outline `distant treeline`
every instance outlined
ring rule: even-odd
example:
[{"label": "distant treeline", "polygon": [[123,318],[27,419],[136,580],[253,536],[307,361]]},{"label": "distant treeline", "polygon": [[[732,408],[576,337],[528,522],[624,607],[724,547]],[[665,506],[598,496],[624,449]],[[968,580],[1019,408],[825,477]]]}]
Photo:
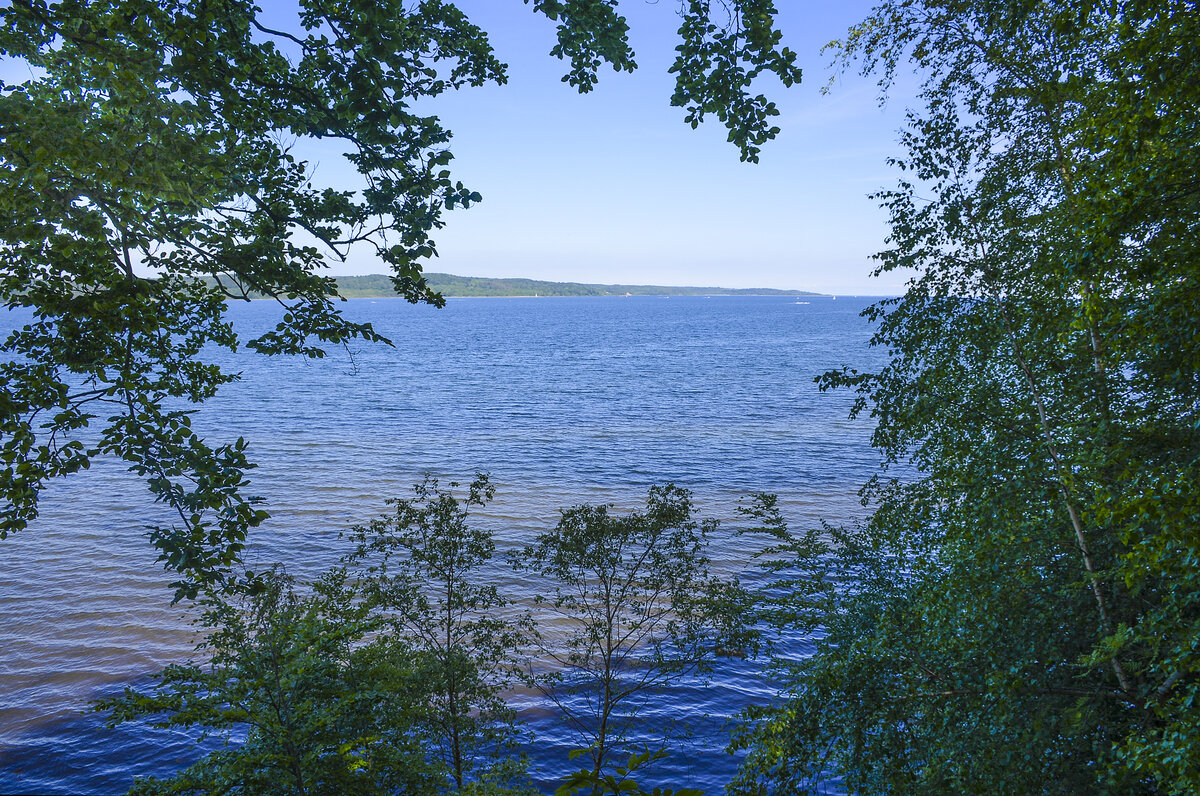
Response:
[{"label": "distant treeline", "polygon": [[[443,273],[426,273],[425,276],[431,288],[447,297],[518,297],[531,296],[554,297],[577,296],[695,296],[735,295],[818,296],[827,295],[807,291],[760,288],[744,288],[740,289],[715,287],[595,284],[544,281],[521,278],[500,278],[466,277]],[[382,274],[336,277],[339,293],[346,298],[370,298],[393,297],[397,296],[390,277]],[[246,296],[251,299],[266,298],[263,294],[251,291]],[[232,289],[236,292],[237,288],[229,284]]]},{"label": "distant treeline", "polygon": [[[425,273],[426,278],[433,289],[448,297],[578,296],[649,295],[770,295],[807,296],[822,295],[818,293],[761,288],[737,289],[712,287],[666,286],[610,284],[592,284],[544,281],[520,278],[497,278],[467,277],[441,273]],[[374,274],[361,276],[337,276],[339,291],[344,297],[387,297],[395,295],[390,278],[385,275]]]}]

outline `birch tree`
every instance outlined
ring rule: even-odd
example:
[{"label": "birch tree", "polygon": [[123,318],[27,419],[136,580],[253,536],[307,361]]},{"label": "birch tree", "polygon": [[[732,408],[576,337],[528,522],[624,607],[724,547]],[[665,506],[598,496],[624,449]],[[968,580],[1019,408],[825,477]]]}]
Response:
[{"label": "birch tree", "polygon": [[876,509],[868,524],[839,533],[842,566],[852,581],[827,617],[828,639],[792,681],[791,699],[747,730],[737,743],[752,750],[740,787],[802,792],[835,771],[862,792],[1193,792],[1200,784],[1200,726],[1191,707],[1199,687],[1196,477],[1200,470],[1197,281],[1200,194],[1195,4],[1170,2],[1052,3],[886,2],[839,44],[841,56],[888,81],[911,67],[922,81],[921,105],[911,110],[895,164],[903,174],[900,185],[878,196],[891,217],[891,236],[878,270],[911,273],[906,294],[867,311],[892,359],[880,373],[827,373],[822,385],[858,390],[858,410],[878,420],[874,441],[892,467],[864,489]]}]

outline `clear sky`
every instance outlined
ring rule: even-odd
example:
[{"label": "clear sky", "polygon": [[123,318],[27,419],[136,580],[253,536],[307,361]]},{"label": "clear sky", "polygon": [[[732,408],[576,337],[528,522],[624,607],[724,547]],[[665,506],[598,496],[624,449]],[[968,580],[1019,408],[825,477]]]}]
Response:
[{"label": "clear sky", "polygon": [[[509,84],[462,90],[428,104],[453,132],[454,176],[482,194],[484,202],[446,215],[447,227],[435,236],[440,253],[425,269],[472,276],[517,277],[563,281],[789,288],[848,294],[898,294],[903,288],[895,275],[872,280],[870,255],[882,247],[887,232],[884,213],[867,195],[896,181],[885,159],[897,151],[897,131],[903,122],[904,97],[894,97],[881,109],[875,84],[854,74],[839,75],[829,95],[819,93],[833,75],[820,48],[867,14],[871,3],[778,2],[786,44],[799,53],[805,81],[787,91],[774,80],[763,85],[780,106],[780,137],[764,146],[760,164],[742,163],[717,119],[695,131],[682,122],[684,110],[668,106],[674,82],[667,71],[673,60],[679,5],[673,0],[623,0],[640,69],[635,74],[604,72],[597,90],[582,96],[560,81],[564,65],[547,54],[554,44],[554,25],[517,0],[462,0],[459,4],[490,36],[499,58],[509,65]],[[330,180],[340,167],[336,150],[300,150],[319,163],[318,174]],[[340,274],[383,272],[382,266],[364,253],[333,269]]]}]

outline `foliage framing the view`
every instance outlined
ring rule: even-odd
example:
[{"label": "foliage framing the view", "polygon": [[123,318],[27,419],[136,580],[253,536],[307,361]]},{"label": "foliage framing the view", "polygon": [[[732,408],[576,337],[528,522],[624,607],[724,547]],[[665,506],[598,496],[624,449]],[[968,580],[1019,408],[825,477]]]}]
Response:
[{"label": "foliage framing the view", "polygon": [[892,360],[879,374],[830,373],[823,385],[853,387],[878,425],[873,441],[891,464],[915,465],[917,476],[875,480],[864,494],[877,505],[869,524],[839,532],[836,542],[847,583],[828,614],[825,643],[791,673],[791,700],[751,721],[736,744],[751,751],[738,791],[805,793],[834,772],[857,792],[1195,793],[1200,784],[1200,533],[1200,312],[1200,180],[1200,15],[1194,2],[885,2],[840,45],[842,56],[889,81],[912,63],[924,82],[895,163],[906,175],[897,189],[880,194],[893,228],[879,270],[916,269],[905,295],[868,311]]},{"label": "foliage framing the view", "polygon": [[[305,0],[298,20],[276,22],[247,0],[63,0],[16,0],[0,11],[0,54],[29,66],[30,79],[0,87],[0,297],[24,326],[6,339],[0,377],[1,538],[24,528],[37,515],[38,497],[48,480],[85,469],[98,454],[119,457],[146,480],[155,498],[169,506],[175,519],[150,530],[167,568],[179,574],[177,598],[243,578],[235,569],[246,533],[267,515],[245,491],[249,462],[243,440],[211,446],[192,431],[187,405],[207,399],[237,375],[224,372],[201,355],[208,345],[235,349],[240,343],[225,314],[225,300],[265,294],[282,304],[278,326],[244,345],[267,354],[324,355],[323,346],[356,338],[384,341],[368,324],[348,321],[338,313],[336,283],[319,270],[357,247],[368,247],[390,268],[395,289],[412,302],[442,303],[420,275],[446,211],[481,198],[450,175],[449,131],[413,105],[458,88],[505,80],[505,70],[481,31],[451,2]],[[793,53],[780,47],[771,0],[742,0],[718,5],[693,0],[683,5],[673,104],[683,107],[693,126],[710,113],[721,117],[744,160],[756,160],[760,145],[774,136],[774,105],[750,89],[754,77],[765,70],[789,85],[800,77]],[[533,0],[533,9],[558,23],[554,55],[570,63],[564,81],[590,91],[604,62],[621,71],[635,67],[626,23],[614,0]],[[360,180],[359,190],[334,190],[290,151],[298,137],[339,141]]]},{"label": "foliage framing the view", "polygon": [[[430,478],[414,487],[414,497],[391,501],[396,510],[349,532],[353,549],[313,584],[299,586],[277,566],[265,575],[256,593],[208,596],[200,622],[208,634],[198,647],[206,661],[167,666],[149,690],[131,689],[95,705],[111,725],[141,720],[158,727],[188,728],[224,739],[224,744],[168,779],[139,778],[133,793],[469,794],[473,796],[531,796],[534,792],[515,742],[520,730],[504,691],[515,684],[517,653],[538,635],[532,615],[517,614],[511,621],[496,615],[510,604],[498,593],[492,534],[467,522],[471,510],[485,507],[495,493],[486,476],[478,474],[462,498]],[[653,692],[709,665],[718,647],[747,641],[738,589],[707,576],[703,542],[715,523],[694,521],[688,492],[671,486],[651,489],[646,511],[613,518],[607,506],[580,505],[564,511],[560,525],[517,556],[519,565],[553,577],[553,608],[538,615],[546,631],[535,646],[547,661],[563,663],[564,672],[537,678],[551,705],[588,746],[569,755],[590,757],[590,767],[566,774],[557,793],[699,796],[697,789],[644,789],[632,778],[667,756],[665,748],[633,750],[625,762],[613,759],[638,721],[639,708]]]},{"label": "foliage framing the view", "polygon": [[[1193,792],[1200,787],[1200,534],[1200,324],[1196,310],[1200,197],[1200,19],[1195,2],[956,2],[886,1],[841,44],[843,56],[890,81],[911,62],[925,81],[896,162],[907,179],[881,197],[893,225],[880,270],[916,269],[906,295],[871,311],[892,362],[878,374],[829,373],[824,386],[854,388],[879,424],[874,441],[892,465],[914,465],[915,477],[872,482],[864,494],[877,508],[869,523],[834,533],[844,586],[828,603],[767,595],[764,617],[784,628],[820,612],[828,635],[813,658],[785,667],[790,700],[752,715],[735,744],[750,754],[736,787],[743,792],[803,793],[833,772],[857,792]],[[264,514],[245,495],[245,443],[209,447],[191,432],[182,401],[202,401],[232,377],[200,361],[203,346],[238,344],[222,313],[226,295],[273,294],[288,308],[278,329],[249,344],[267,353],[320,354],[320,345],[377,335],[336,315],[334,286],[315,269],[356,243],[375,246],[409,299],[438,302],[419,274],[444,210],[479,198],[448,175],[447,131],[410,111],[405,101],[504,76],[483,38],[450,4],[306,4],[301,30],[275,31],[247,3],[40,3],[23,0],[4,8],[0,48],[36,69],[30,82],[2,88],[3,297],[32,320],[7,340],[0,422],[7,510],[0,535],[24,528],[45,480],[81,469],[98,452],[125,458],[180,519],[152,534],[185,595],[228,577],[245,534]],[[790,53],[777,47],[770,2],[730,4],[732,17],[714,24],[708,2],[687,2],[675,98],[695,122],[712,112],[725,120],[747,160],[770,135],[771,109],[744,89],[761,68],[793,80]],[[605,0],[538,0],[533,7],[562,24],[555,54],[571,63],[567,81],[588,91],[602,62],[632,68],[622,18]],[[313,624],[337,668],[301,667],[316,687],[371,692],[363,682],[341,683],[355,650],[324,617],[269,576],[255,599],[296,628]],[[306,166],[289,159],[286,135],[334,137],[349,142],[366,189],[349,195],[309,185]],[[312,738],[332,777],[355,775],[360,747],[331,744],[291,723],[266,739]],[[821,545],[780,535],[778,571],[821,572]],[[231,653],[265,650],[238,612],[216,618],[233,629]],[[179,672],[191,695],[242,680],[201,681]],[[242,749],[290,764],[297,756],[270,744]],[[389,693],[403,693],[407,668],[387,672]],[[378,733],[368,710],[343,726]],[[130,716],[178,704],[129,701]],[[93,419],[107,423],[96,439],[80,433]]]}]

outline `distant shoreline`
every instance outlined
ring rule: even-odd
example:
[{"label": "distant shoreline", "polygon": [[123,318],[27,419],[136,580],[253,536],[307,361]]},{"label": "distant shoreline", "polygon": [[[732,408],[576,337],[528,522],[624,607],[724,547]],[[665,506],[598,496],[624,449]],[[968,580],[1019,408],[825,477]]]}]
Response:
[{"label": "distant shoreline", "polygon": [[[515,278],[466,277],[443,273],[431,272],[424,275],[430,288],[449,298],[483,297],[498,298],[582,297],[591,296],[764,296],[787,297],[830,297],[830,295],[807,291],[764,288],[726,288],[710,286],[672,286],[560,282]],[[382,274],[336,277],[340,294],[347,298],[383,298],[395,295],[390,277]]]},{"label": "distant shoreline", "polygon": [[[605,295],[482,295],[453,295],[444,293],[443,296],[448,299],[531,299],[554,298],[715,298],[734,297],[757,298],[805,298],[830,299],[852,296],[839,294],[800,294],[782,293],[778,294],[750,293],[730,294],[726,293],[696,294],[637,294],[628,296],[615,294]],[[361,294],[351,295],[341,294],[344,299],[394,299],[408,301],[403,297],[393,293],[387,295]],[[263,300],[256,298],[252,300]]]},{"label": "distant shoreline", "polygon": [[[808,291],[765,288],[726,288],[710,286],[669,286],[554,282],[521,278],[500,278],[466,277],[435,272],[424,274],[429,287],[446,298],[528,298],[573,297],[710,297],[726,296],[802,298],[836,298],[832,295]],[[339,295],[344,298],[365,298],[378,299],[398,297],[391,277],[383,274],[334,277]],[[253,300],[270,298],[264,295],[251,292],[246,298]]]}]

